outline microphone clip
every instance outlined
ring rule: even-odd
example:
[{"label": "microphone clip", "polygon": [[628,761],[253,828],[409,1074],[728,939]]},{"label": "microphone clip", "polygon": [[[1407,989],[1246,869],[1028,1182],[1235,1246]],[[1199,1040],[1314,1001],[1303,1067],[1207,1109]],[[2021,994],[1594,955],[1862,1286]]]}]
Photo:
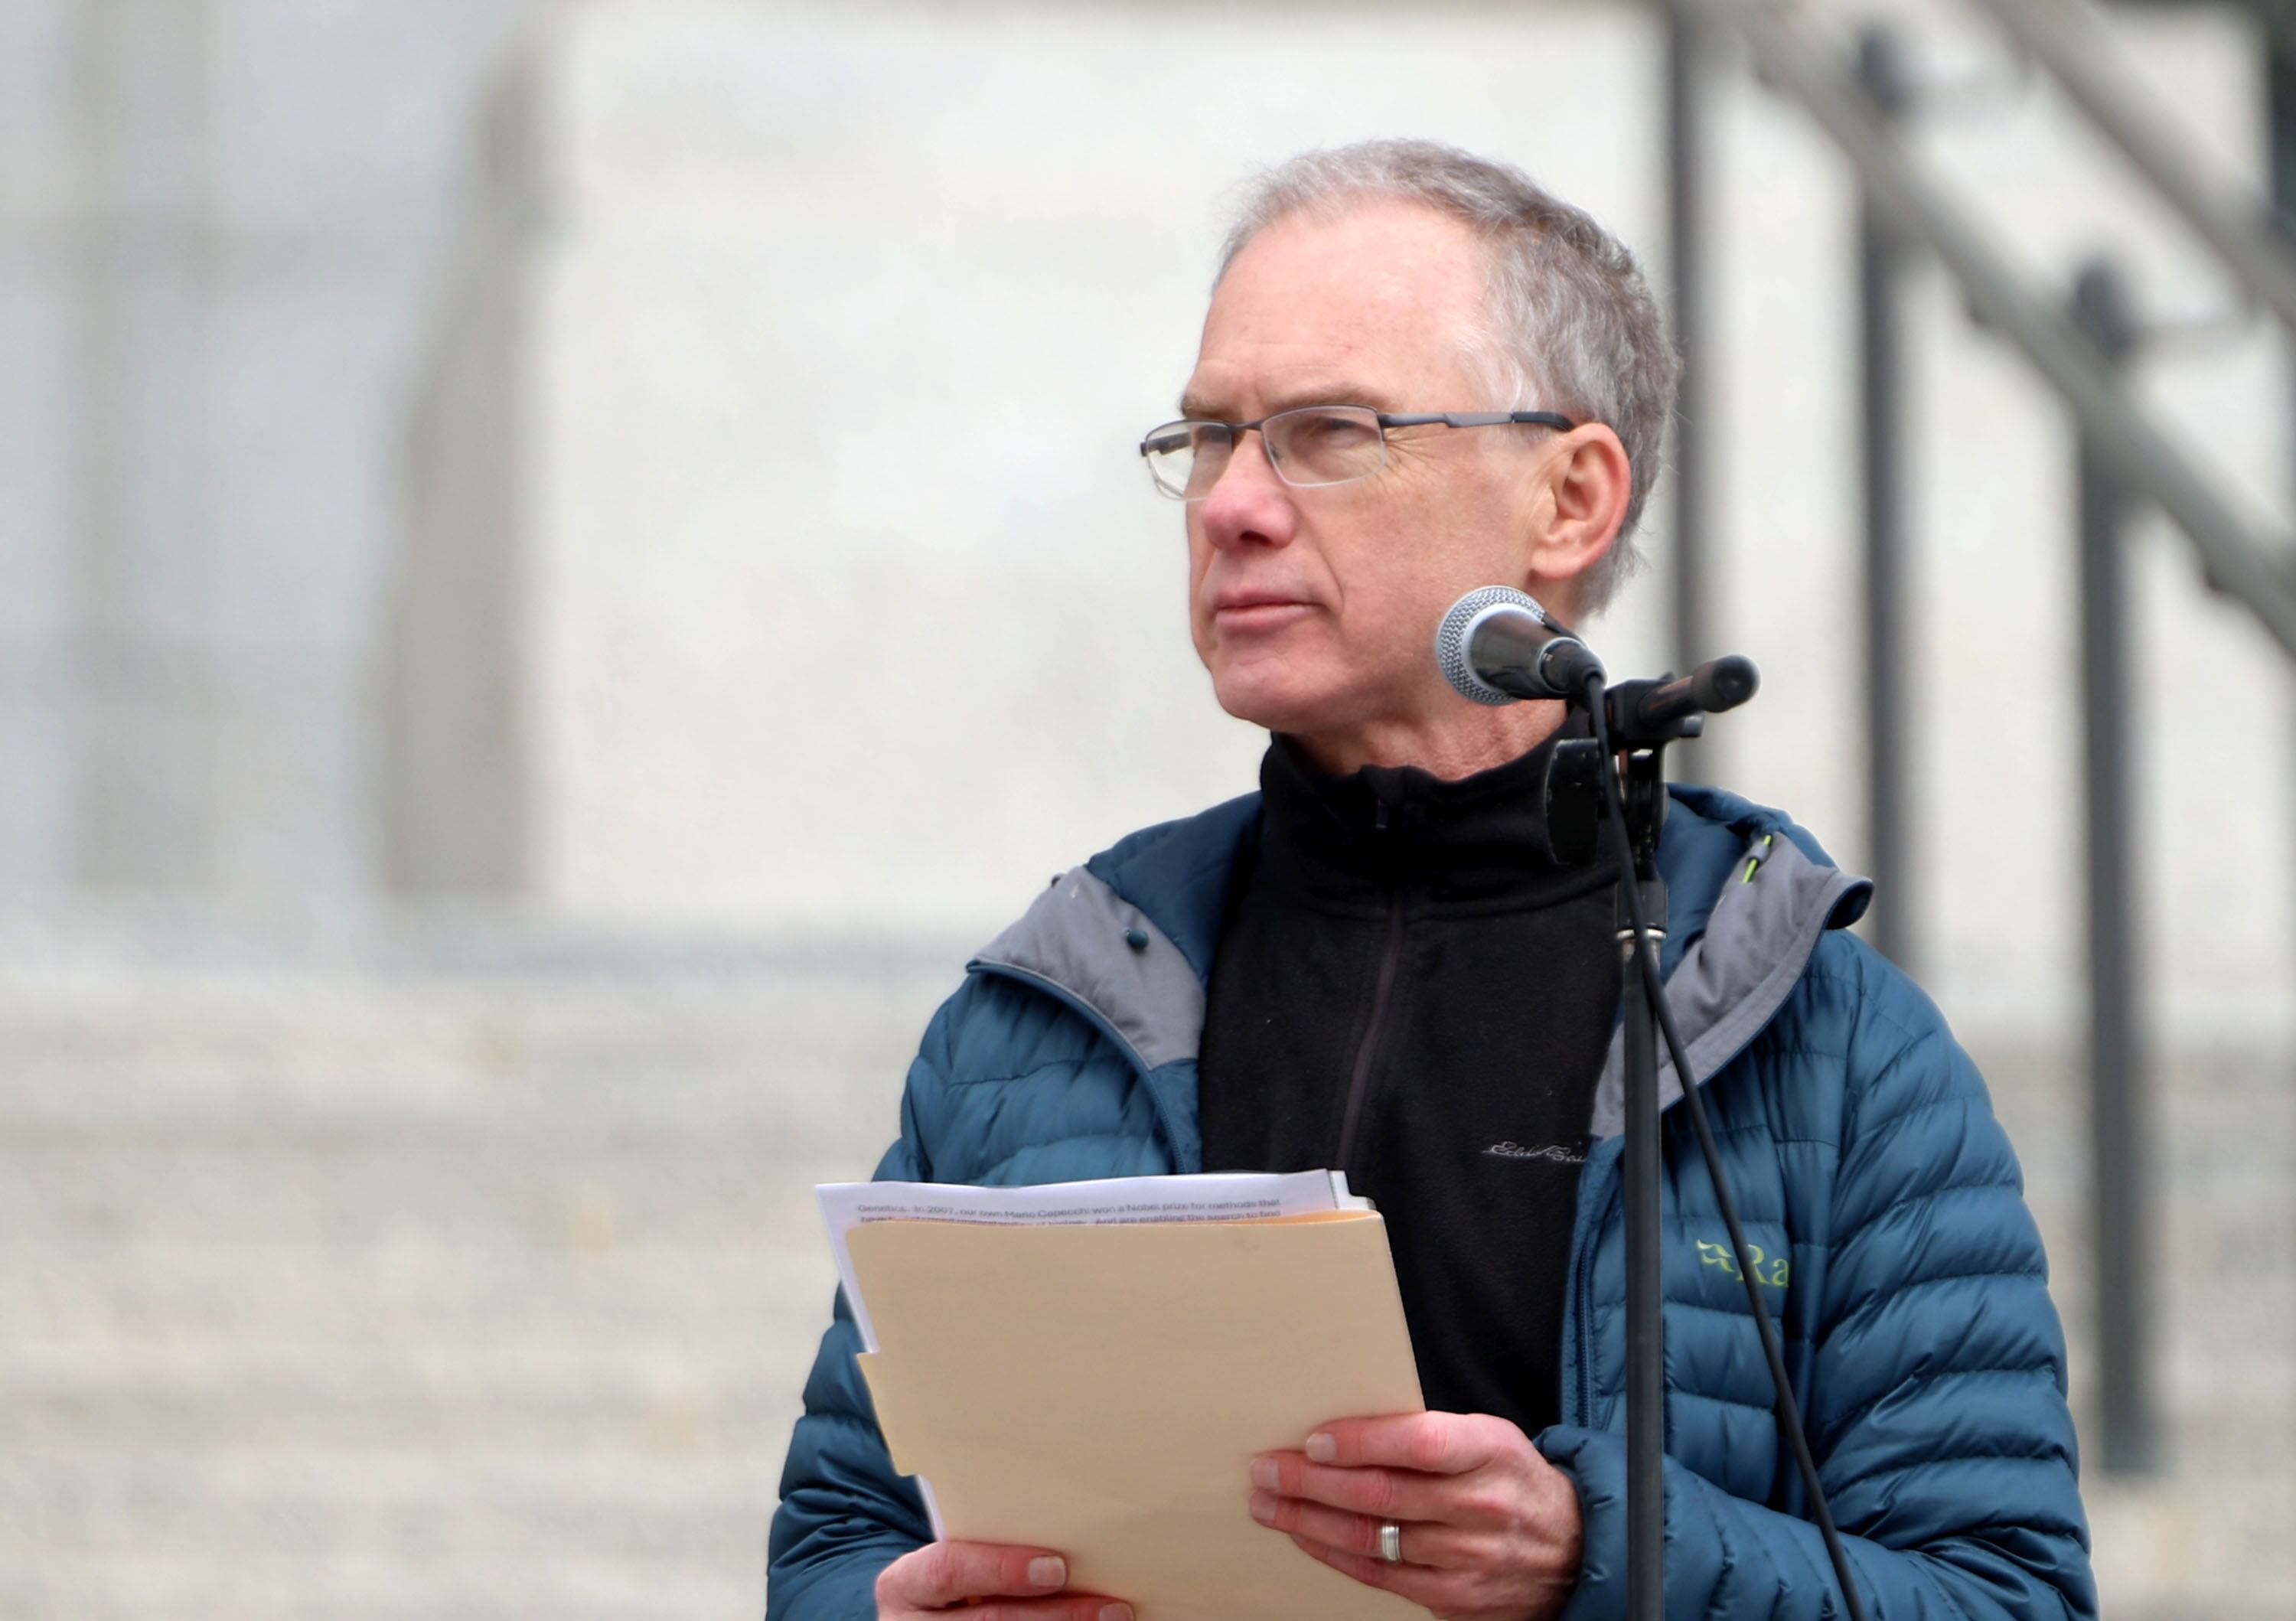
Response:
[{"label": "microphone clip", "polygon": [[[1609,687],[1589,682],[1573,696],[1574,707],[1588,711],[1598,703],[1611,746],[1622,755],[1621,790],[1628,823],[1630,845],[1638,856],[1654,849],[1667,800],[1662,757],[1667,743],[1702,735],[1705,715],[1734,708],[1751,697],[1759,686],[1759,672],[1750,659],[1734,654],[1700,665],[1689,676],[1630,680]],[[1562,740],[1551,750],[1542,790],[1549,855],[1559,865],[1592,865],[1603,854],[1602,825],[1608,814],[1603,782],[1602,745],[1593,738]]]},{"label": "microphone clip", "polygon": [[[1558,866],[1590,867],[1608,853],[1602,829],[1609,815],[1603,782],[1603,763],[1601,745],[1593,738],[1562,739],[1551,749],[1542,787],[1544,820],[1549,856]],[[1660,749],[1648,747],[1630,752],[1624,760],[1620,784],[1630,829],[1629,844],[1639,855],[1645,846],[1653,850],[1667,804]]]}]

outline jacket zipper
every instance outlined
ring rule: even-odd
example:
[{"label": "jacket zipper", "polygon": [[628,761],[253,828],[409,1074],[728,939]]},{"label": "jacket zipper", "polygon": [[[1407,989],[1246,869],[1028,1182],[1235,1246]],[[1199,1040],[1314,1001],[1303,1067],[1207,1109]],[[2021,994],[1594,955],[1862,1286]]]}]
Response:
[{"label": "jacket zipper", "polygon": [[[1571,1267],[1575,1310],[1572,1328],[1576,1384],[1576,1412],[1572,1421],[1581,1426],[1591,1425],[1591,1343],[1590,1322],[1592,1313],[1592,1237],[1579,1232],[1583,1213],[1574,1210]],[[1603,1201],[1606,1208],[1610,1199],[1606,1191]]]},{"label": "jacket zipper", "polygon": [[1334,1166],[1343,1171],[1349,1169],[1368,1080],[1397,976],[1403,942],[1403,900],[1400,887],[1391,892],[1389,904],[1388,932],[1377,976],[1369,1019],[1352,1067]]}]

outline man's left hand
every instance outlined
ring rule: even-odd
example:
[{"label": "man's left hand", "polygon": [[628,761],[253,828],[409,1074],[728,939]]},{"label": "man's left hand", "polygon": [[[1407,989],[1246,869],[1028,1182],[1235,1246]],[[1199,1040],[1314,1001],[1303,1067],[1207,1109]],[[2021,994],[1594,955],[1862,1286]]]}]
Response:
[{"label": "man's left hand", "polygon": [[[1494,1416],[1425,1413],[1330,1422],[1308,1438],[1304,1450],[1268,1453],[1254,1461],[1250,1509],[1255,1520],[1287,1534],[1308,1554],[1363,1583],[1398,1593],[1448,1621],[1546,1621],[1560,1612],[1576,1584],[1581,1559],[1581,1518],[1572,1482],[1546,1462],[1516,1425]],[[1381,1529],[1389,1521],[1399,1526],[1400,1564],[1381,1558]]]}]

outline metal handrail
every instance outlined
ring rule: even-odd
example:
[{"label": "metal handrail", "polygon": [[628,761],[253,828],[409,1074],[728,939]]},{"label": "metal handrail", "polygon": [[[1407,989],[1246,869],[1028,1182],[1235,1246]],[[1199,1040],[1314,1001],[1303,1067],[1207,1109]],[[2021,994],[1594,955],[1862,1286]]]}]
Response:
[{"label": "metal handrail", "polygon": [[2128,485],[2161,507],[2198,551],[2209,585],[2237,598],[2287,653],[2296,657],[2296,575],[2284,560],[2287,549],[2263,538],[2218,498],[2211,485],[2129,398],[2112,370],[2062,307],[2024,288],[2005,258],[1918,168],[1846,67],[1759,0],[1667,0],[1676,13],[1693,26],[1727,25],[1745,42],[1765,82],[1800,102],[1852,163],[1873,204],[1897,227],[1933,252],[1959,282],[1975,315],[2016,344],[2064,400],[2081,429],[2113,462]]},{"label": "metal handrail", "polygon": [[2245,291],[2296,332],[2296,251],[2278,234],[2270,204],[2259,194],[2242,197],[2243,186],[2195,160],[2169,133],[2169,127],[2113,60],[2113,44],[2098,18],[2069,0],[1977,0],[2021,50],[2042,64],[2081,111],[2160,195],[2218,255]]}]

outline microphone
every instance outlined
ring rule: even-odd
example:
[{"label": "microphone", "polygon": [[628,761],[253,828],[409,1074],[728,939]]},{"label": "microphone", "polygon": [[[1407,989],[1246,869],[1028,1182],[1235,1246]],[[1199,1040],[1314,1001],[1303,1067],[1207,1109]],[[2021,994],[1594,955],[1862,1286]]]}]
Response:
[{"label": "microphone", "polygon": [[1603,666],[1590,650],[1527,594],[1511,587],[1493,585],[1469,592],[1451,606],[1439,626],[1435,642],[1436,659],[1447,684],[1463,697],[1488,707],[1523,700],[1553,699],[1584,701],[1587,678],[1603,675]]}]

